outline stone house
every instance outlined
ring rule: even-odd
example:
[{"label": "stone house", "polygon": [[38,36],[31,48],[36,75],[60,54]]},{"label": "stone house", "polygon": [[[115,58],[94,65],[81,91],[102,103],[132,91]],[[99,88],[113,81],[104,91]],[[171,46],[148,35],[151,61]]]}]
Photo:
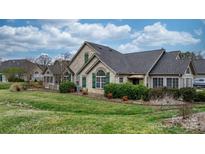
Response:
[{"label": "stone house", "polygon": [[9,60],[5,61],[0,64],[0,82],[6,82],[9,80],[6,78],[6,74],[5,76],[4,71],[10,68],[19,68],[23,70],[25,72],[20,76],[15,76],[22,79],[26,81],[36,80],[38,81],[43,80],[43,78],[42,74],[45,68],[44,68],[41,66],[31,62],[29,60],[23,59],[17,59],[15,60]]},{"label": "stone house", "polygon": [[[168,52],[164,49],[153,50],[149,51],[129,53],[125,54],[119,52],[107,46],[97,44],[90,42],[84,42],[83,44],[71,60],[70,64],[69,66],[73,73],[73,80],[79,87],[83,87],[87,88],[89,92],[98,93],[103,93],[103,88],[106,83],[121,83],[130,82],[134,84],[143,84],[150,88],[154,88],[165,87],[172,88],[193,87],[193,80],[198,73],[193,61],[189,59],[184,59],[180,57],[181,51],[174,51]],[[205,70],[202,71],[205,73]]]}]

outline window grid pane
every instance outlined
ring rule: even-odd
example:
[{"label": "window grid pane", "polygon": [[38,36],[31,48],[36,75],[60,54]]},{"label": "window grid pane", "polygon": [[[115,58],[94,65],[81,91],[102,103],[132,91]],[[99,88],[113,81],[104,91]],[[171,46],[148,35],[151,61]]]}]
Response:
[{"label": "window grid pane", "polygon": [[159,88],[163,87],[163,78],[153,78],[153,88]]}]

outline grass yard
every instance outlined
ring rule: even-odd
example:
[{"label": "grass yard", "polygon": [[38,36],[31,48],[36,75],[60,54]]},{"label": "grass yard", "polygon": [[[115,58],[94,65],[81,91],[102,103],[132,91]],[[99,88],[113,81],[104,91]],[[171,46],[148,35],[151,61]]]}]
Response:
[{"label": "grass yard", "polygon": [[[162,123],[163,119],[168,118],[173,116],[177,116],[178,112],[176,109],[163,111],[158,108],[128,104],[123,104],[101,101],[88,98],[87,97],[77,96],[70,94],[63,94],[47,92],[42,92],[38,91],[32,92],[27,91],[23,92],[10,92],[7,90],[0,90],[0,133],[46,133],[92,133],[99,134],[121,133],[125,134],[136,133],[191,133],[193,132],[188,132],[179,126],[171,127],[165,127]],[[205,107],[199,109],[195,109],[195,111],[204,111]]]}]

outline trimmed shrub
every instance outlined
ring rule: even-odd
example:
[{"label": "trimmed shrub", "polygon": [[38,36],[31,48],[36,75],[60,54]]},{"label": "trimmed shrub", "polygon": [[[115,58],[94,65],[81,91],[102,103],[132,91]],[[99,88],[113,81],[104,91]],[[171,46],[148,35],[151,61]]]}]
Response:
[{"label": "trimmed shrub", "polygon": [[76,86],[73,82],[67,81],[68,82],[64,82],[60,84],[59,89],[60,93],[65,93],[72,92],[74,90]]},{"label": "trimmed shrub", "polygon": [[104,92],[105,96],[108,96],[109,93],[111,93],[113,98],[122,98],[123,96],[127,96],[129,100],[130,99],[135,100],[143,99],[144,95],[147,95],[148,91],[148,88],[144,87],[146,86],[140,85],[134,85],[130,83],[121,84],[117,84],[111,83],[104,86]]},{"label": "trimmed shrub", "polygon": [[110,84],[106,84],[104,87],[104,93],[106,97],[108,93],[112,93],[114,99],[115,98],[120,98],[119,95],[119,89],[120,85],[119,84],[111,83]]},{"label": "trimmed shrub", "polygon": [[9,89],[11,85],[11,83],[0,83],[0,89]]},{"label": "trimmed shrub", "polygon": [[194,100],[196,102],[205,102],[205,91],[200,91],[196,92],[196,94]]},{"label": "trimmed shrub", "polygon": [[13,83],[10,88],[10,91],[13,92],[19,92],[23,90],[22,84],[18,83]]},{"label": "trimmed shrub", "polygon": [[149,96],[150,90],[151,89],[147,89],[143,92],[145,93],[142,95],[142,100],[145,101],[149,101],[150,99],[150,94]]},{"label": "trimmed shrub", "polygon": [[192,88],[181,88],[180,91],[183,101],[189,102],[193,102],[194,99],[196,95],[196,89]]}]

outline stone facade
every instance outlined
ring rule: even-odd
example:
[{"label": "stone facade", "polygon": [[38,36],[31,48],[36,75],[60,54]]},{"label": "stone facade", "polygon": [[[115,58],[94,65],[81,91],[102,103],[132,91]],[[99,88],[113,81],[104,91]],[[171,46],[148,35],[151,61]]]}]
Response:
[{"label": "stone facade", "polygon": [[[70,66],[71,70],[72,70],[76,76],[77,73],[84,64],[85,63],[84,61],[84,57],[85,53],[87,53],[89,58],[96,52],[92,49],[92,48],[87,45],[84,45],[81,50],[76,56],[72,62],[71,62]],[[76,77],[77,76],[73,77],[76,78]]]},{"label": "stone facade", "polygon": [[79,75],[80,79],[80,87],[82,87],[82,77],[86,77],[86,88],[87,88],[89,92],[94,93],[101,93],[101,94],[103,93],[103,89],[99,88],[92,88],[92,75],[93,73],[97,73],[99,70],[103,70],[106,74],[107,73],[109,72],[110,76],[110,78],[109,82],[111,83],[115,83],[117,82],[117,78],[114,72],[106,66],[101,62],[100,62],[94,67],[93,68],[87,75],[86,73],[89,69],[90,67],[88,66],[92,66],[92,65],[96,60],[97,62],[97,58],[96,57],[93,61],[92,59],[92,63],[85,68]]}]

